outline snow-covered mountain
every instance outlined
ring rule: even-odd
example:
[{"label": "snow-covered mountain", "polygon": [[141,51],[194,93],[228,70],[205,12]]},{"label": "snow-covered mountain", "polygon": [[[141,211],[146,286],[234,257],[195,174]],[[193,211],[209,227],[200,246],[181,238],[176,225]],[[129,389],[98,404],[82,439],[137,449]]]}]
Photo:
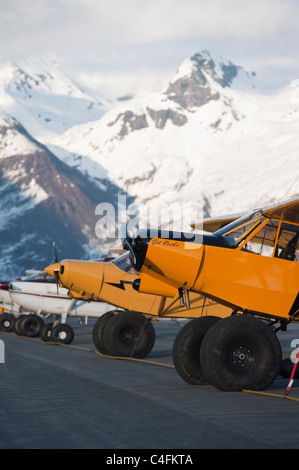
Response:
[{"label": "snow-covered mountain", "polygon": [[106,113],[100,120],[74,127],[51,141],[50,146],[53,152],[68,164],[101,178],[104,170],[107,176],[142,202],[165,196],[170,192],[170,199],[189,183],[191,176],[200,164],[202,149],[213,135],[222,132],[226,132],[248,114],[252,105],[242,98],[241,93],[235,95],[231,92],[230,85],[237,81],[252,92],[254,84],[253,78],[242,69],[230,63],[215,63],[207,53],[195,55],[183,63],[174,77],[164,90],[158,93],[123,103]]},{"label": "snow-covered mountain", "polygon": [[123,103],[107,112],[100,120],[74,127],[49,142],[49,148],[68,165],[73,166],[85,173],[98,178],[108,178],[133,196],[138,205],[157,204],[179,202],[202,202],[205,216],[242,211],[280,199],[287,188],[294,182],[299,166],[296,160],[297,132],[299,121],[298,106],[292,102],[290,89],[286,89],[276,96],[266,96],[260,92],[255,73],[248,73],[243,68],[222,60],[213,60],[207,51],[185,60],[167,86],[160,92]]},{"label": "snow-covered mountain", "polygon": [[111,103],[103,97],[94,96],[82,89],[76,82],[73,77],[71,79],[63,70],[63,63],[51,57],[35,58],[25,59],[16,63],[6,63],[0,67],[0,81],[4,84],[5,92],[1,108],[8,114],[20,121],[35,138],[43,141],[63,132],[73,126],[98,119],[108,110]]},{"label": "snow-covered mountain", "polygon": [[[0,272],[5,273],[9,265],[23,268],[42,267],[50,261],[52,240],[55,240],[62,257],[90,257],[92,253],[106,253],[113,241],[99,239],[96,235],[97,216],[95,207],[102,202],[111,203],[117,209],[118,195],[125,195],[127,204],[134,201],[139,209],[142,225],[166,224],[171,221],[160,212],[160,221],[156,217],[161,207],[172,210],[170,217],[175,221],[177,229],[188,229],[189,222],[200,215],[213,216],[247,210],[292,196],[299,193],[299,165],[297,155],[297,139],[299,123],[299,105],[293,89],[287,88],[274,96],[264,94],[258,83],[258,77],[225,60],[212,58],[208,52],[201,52],[185,60],[169,82],[160,92],[115,103],[108,102],[101,97],[91,95],[76,85],[76,81],[65,74],[61,65],[57,63],[25,61],[21,64],[4,66],[0,70],[0,78],[5,86],[5,96],[0,117],[0,194],[1,239],[0,256]],[[120,246],[119,240],[115,240],[113,246]]]},{"label": "snow-covered mountain", "polygon": [[37,141],[13,118],[1,113],[0,118],[0,221],[0,276],[22,274],[24,269],[32,268],[43,269],[52,259],[52,244],[55,240],[58,251],[63,258],[70,257],[80,258],[94,256],[104,253],[107,248],[103,247],[95,232],[96,217],[95,212],[96,205],[105,201],[115,205],[118,189],[109,181],[101,188],[80,172],[68,166],[51,153],[46,147]]}]

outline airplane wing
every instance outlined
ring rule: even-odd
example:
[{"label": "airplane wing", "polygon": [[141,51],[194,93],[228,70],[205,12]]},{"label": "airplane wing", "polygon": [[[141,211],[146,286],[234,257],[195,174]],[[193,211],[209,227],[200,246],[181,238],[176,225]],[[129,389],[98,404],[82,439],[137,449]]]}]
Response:
[{"label": "airplane wing", "polygon": [[[297,197],[278,204],[270,205],[260,209],[263,215],[271,220],[280,220],[291,223],[299,224],[299,198]],[[246,214],[247,213],[240,213],[240,214],[204,219],[200,222],[194,222],[190,224],[192,228],[208,232],[213,233]],[[272,246],[273,246],[274,240],[276,236],[276,231],[274,226],[268,223],[262,230],[251,239],[251,242]]]},{"label": "airplane wing", "polygon": [[231,215],[220,217],[215,217],[204,219],[201,221],[196,222],[192,222],[190,225],[192,228],[208,232],[213,233],[237,219],[245,215],[245,213],[241,213],[239,214]]},{"label": "airplane wing", "polygon": [[282,203],[276,204],[272,206],[268,206],[262,209],[263,216],[273,219],[279,220],[282,218],[283,221],[293,223],[299,223],[299,198],[298,197],[291,199]]}]

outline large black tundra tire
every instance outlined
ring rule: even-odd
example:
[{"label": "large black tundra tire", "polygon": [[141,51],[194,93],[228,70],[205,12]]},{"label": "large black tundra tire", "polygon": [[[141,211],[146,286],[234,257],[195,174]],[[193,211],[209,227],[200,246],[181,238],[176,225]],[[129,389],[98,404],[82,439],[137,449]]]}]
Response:
[{"label": "large black tundra tire", "polygon": [[274,332],[266,323],[259,319],[249,316],[239,315],[226,318],[214,325],[206,335],[202,343],[200,358],[203,372],[211,384],[223,391],[262,390],[270,386],[279,373],[282,357],[280,342]]},{"label": "large black tundra tire", "polygon": [[42,318],[34,314],[30,314],[25,316],[21,323],[21,328],[23,332],[24,335],[28,337],[37,337],[40,335],[40,331],[42,327],[44,324],[44,322]]},{"label": "large black tundra tire", "polygon": [[200,362],[200,350],[203,339],[207,332],[214,324],[220,320],[220,318],[215,316],[207,316],[194,319],[188,322],[180,331],[176,337],[173,345],[172,354],[173,362],[177,372],[186,382],[192,385],[203,385],[209,383],[203,373]]},{"label": "large black tundra tire", "polygon": [[112,317],[107,323],[103,333],[104,343],[109,355],[121,357],[127,357],[142,358],[148,355],[152,349],[155,341],[155,331],[150,320],[143,315],[139,313],[131,311],[126,311]]},{"label": "large black tundra tire", "polygon": [[108,355],[108,352],[104,344],[103,334],[104,332],[105,327],[107,323],[115,314],[113,311],[109,311],[97,319],[96,323],[94,325],[92,333],[93,341],[97,349],[101,354]]}]

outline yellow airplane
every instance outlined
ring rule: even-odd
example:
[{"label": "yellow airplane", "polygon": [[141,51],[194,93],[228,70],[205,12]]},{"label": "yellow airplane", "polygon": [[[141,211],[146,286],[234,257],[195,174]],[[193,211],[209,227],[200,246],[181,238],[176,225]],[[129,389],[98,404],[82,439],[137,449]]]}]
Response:
[{"label": "yellow airplane", "polygon": [[49,274],[56,277],[60,285],[69,289],[69,295],[75,297],[82,297],[88,299],[100,299],[124,311],[114,310],[108,312],[98,319],[93,328],[93,340],[100,353],[114,356],[137,357],[145,357],[152,349],[155,339],[155,332],[151,322],[160,318],[194,318],[204,316],[221,318],[231,314],[231,310],[221,305],[196,293],[191,293],[188,299],[188,311],[185,307],[185,299],[182,291],[177,291],[173,297],[171,288],[170,290],[171,298],[165,289],[163,295],[159,294],[159,284],[153,280],[153,288],[154,294],[136,292],[132,284],[138,275],[131,265],[128,251],[108,262],[96,261],[64,260],[49,266],[44,270]]},{"label": "yellow airplane", "polygon": [[[159,283],[159,293],[175,296],[178,290],[183,289],[187,298],[191,293],[196,292],[232,310],[234,314],[206,328],[206,318],[194,319],[181,330],[174,343],[173,358],[177,371],[183,378],[200,384],[209,382],[221,390],[233,391],[245,389],[260,390],[268,387],[275,379],[279,372],[282,357],[281,348],[276,332],[285,329],[288,323],[299,321],[299,265],[296,261],[299,236],[299,198],[289,201],[253,211],[240,217],[232,217],[229,224],[222,224],[222,219],[209,221],[205,221],[204,228],[213,234],[198,234],[182,233],[178,235],[164,231],[152,238],[152,229],[138,230],[133,238],[127,236],[123,241],[124,248],[130,249],[131,264],[139,273],[139,277],[133,284],[139,292],[155,293],[155,283]],[[201,323],[206,334],[202,334]],[[194,222],[194,229],[199,226]]]}]

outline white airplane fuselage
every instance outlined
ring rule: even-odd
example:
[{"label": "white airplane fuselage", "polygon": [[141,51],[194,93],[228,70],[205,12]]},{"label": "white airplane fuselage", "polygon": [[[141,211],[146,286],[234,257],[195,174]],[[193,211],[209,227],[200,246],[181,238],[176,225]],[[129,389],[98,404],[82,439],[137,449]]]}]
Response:
[{"label": "white airplane fuselage", "polygon": [[89,302],[84,299],[76,299],[68,297],[68,289],[57,286],[55,282],[37,281],[18,281],[10,283],[9,294],[11,301],[18,306],[35,313],[42,314],[67,315],[81,317],[99,317],[108,311],[114,308],[108,304],[100,301],[94,300]]},{"label": "white airplane fuselage", "polygon": [[0,307],[4,309],[10,313],[17,314],[21,313],[20,312],[20,306],[14,303],[10,296],[9,287],[9,283],[7,282],[1,282],[0,285]]}]

